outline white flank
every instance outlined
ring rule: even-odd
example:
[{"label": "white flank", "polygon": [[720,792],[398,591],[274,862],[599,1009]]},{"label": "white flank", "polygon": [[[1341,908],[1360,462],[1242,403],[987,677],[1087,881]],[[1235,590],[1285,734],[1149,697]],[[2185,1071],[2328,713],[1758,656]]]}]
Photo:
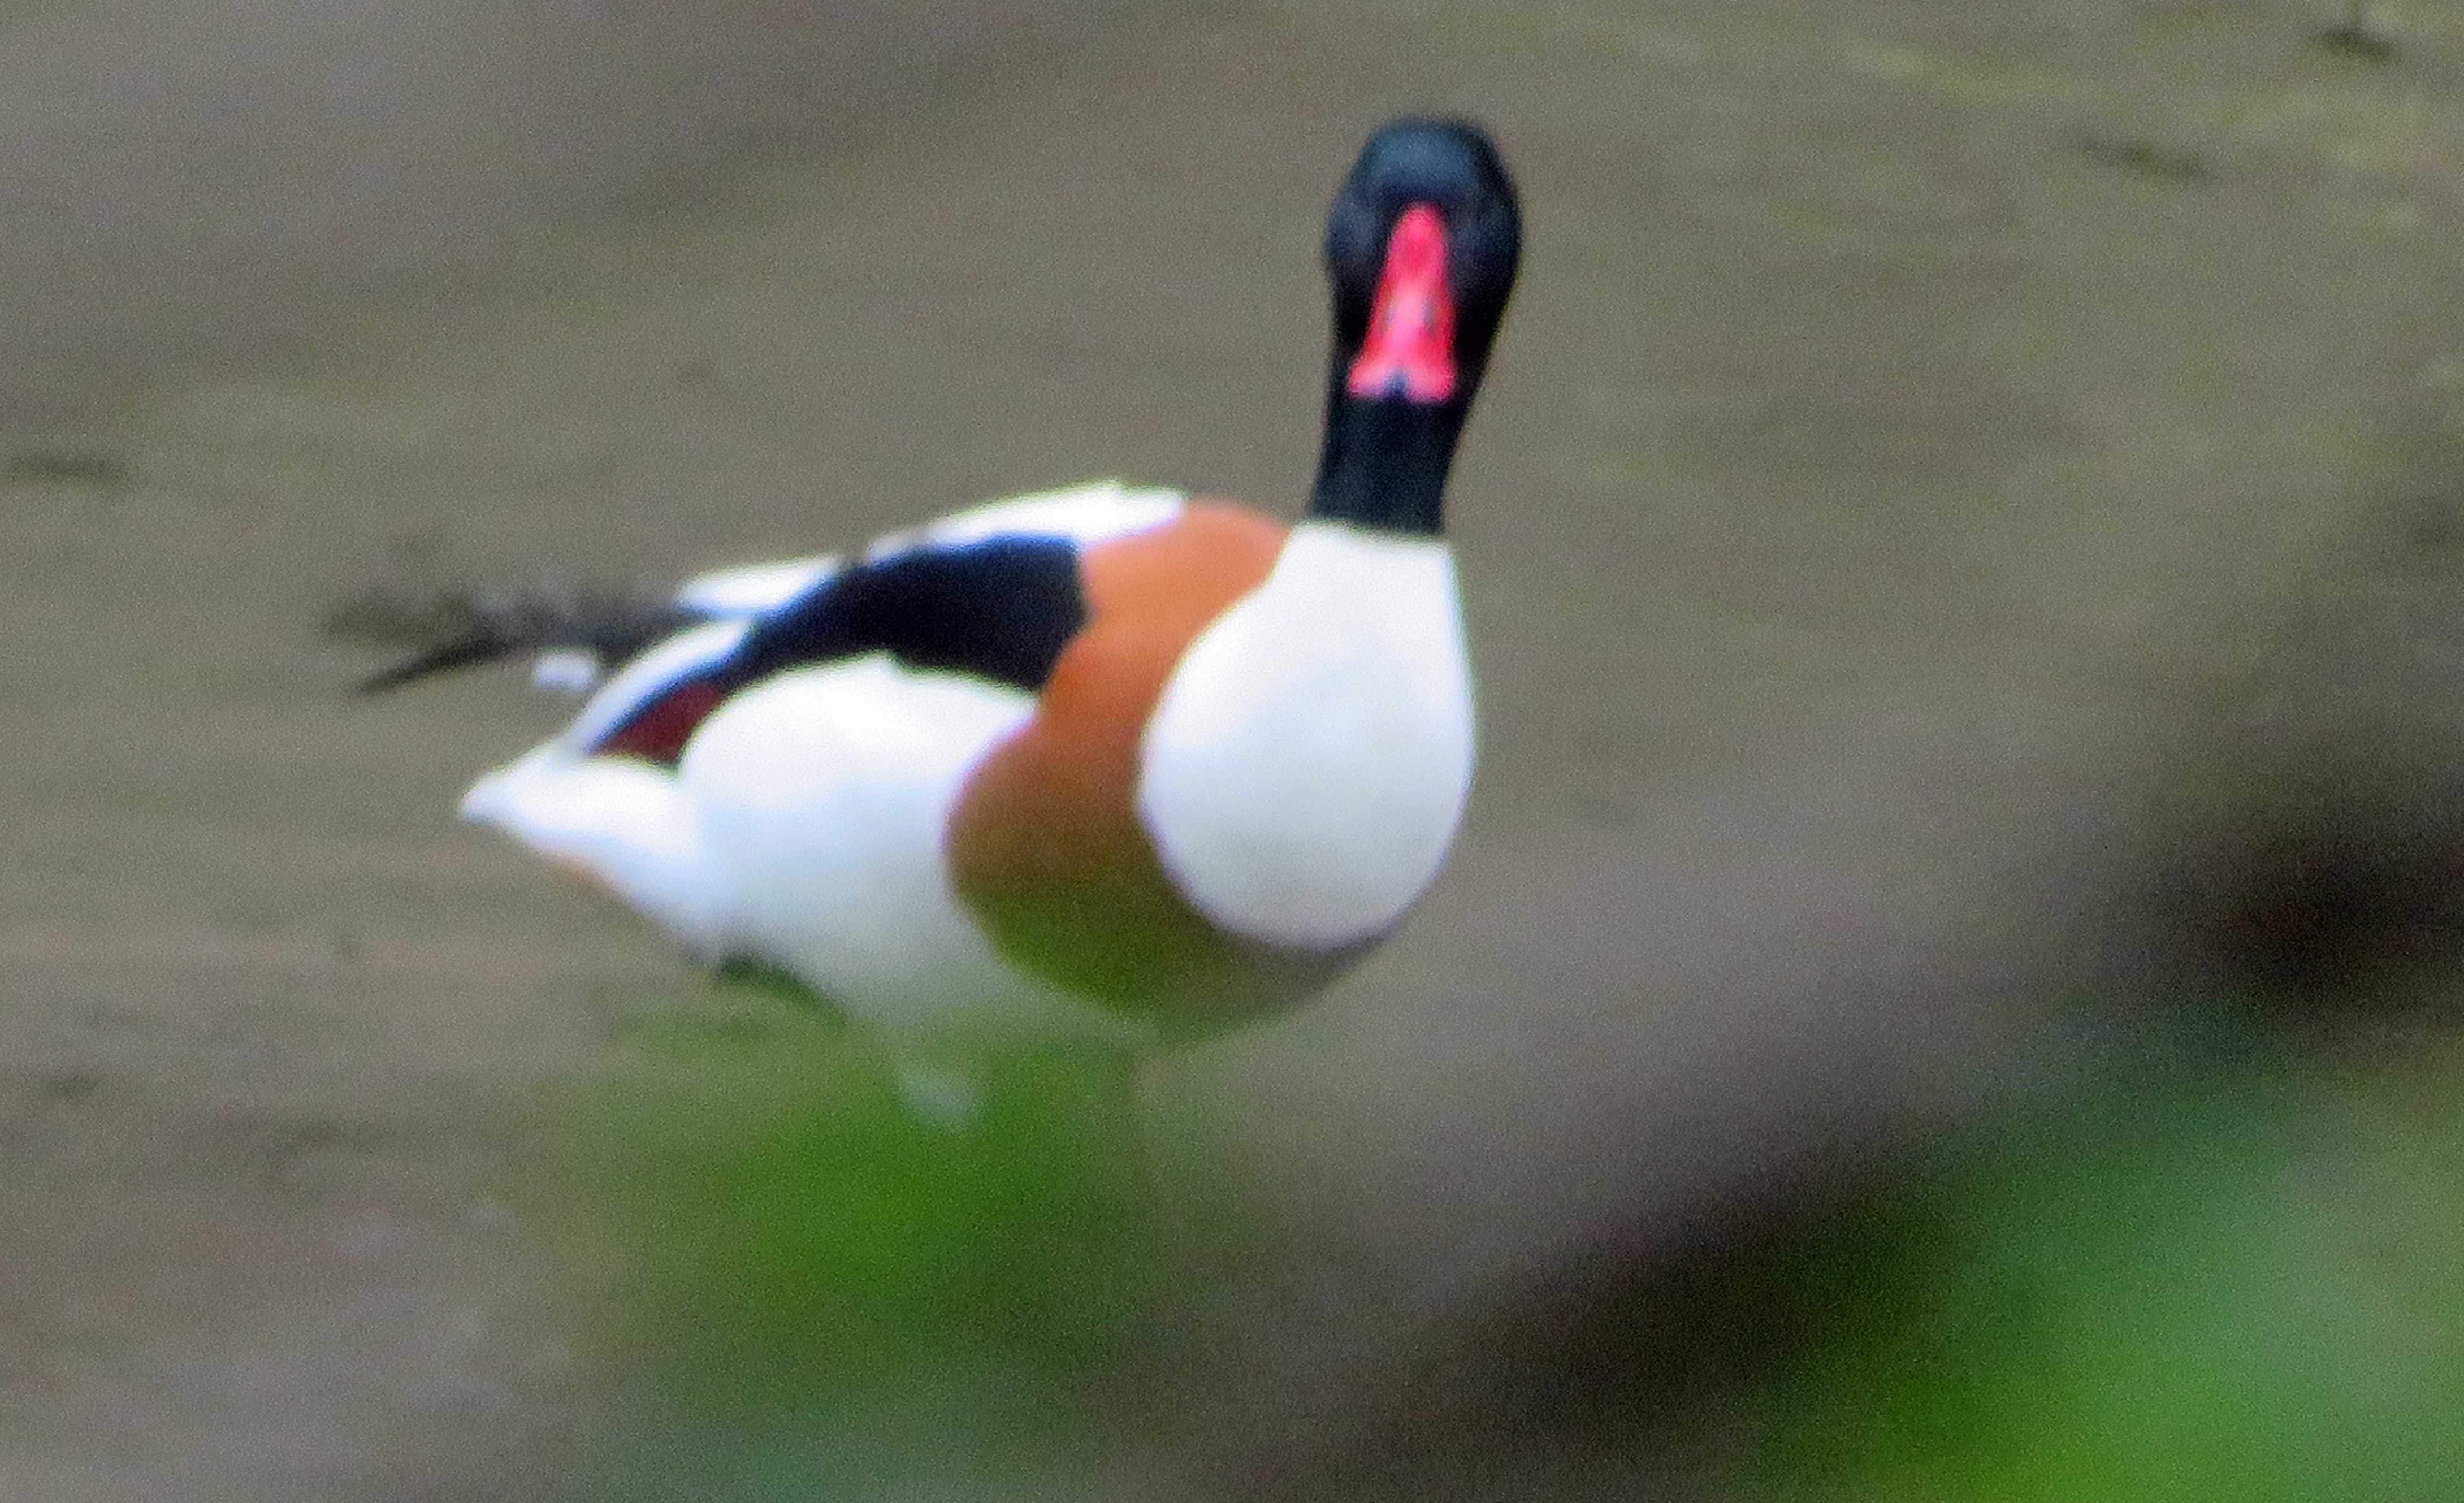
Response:
[{"label": "white flank", "polygon": [[1197,909],[1225,930],[1276,944],[1327,950],[1375,938],[1394,925],[1437,875],[1462,819],[1473,767],[1475,728],[1452,554],[1444,542],[1378,536],[1333,522],[1304,522],[1293,530],[1267,579],[1197,638],[1168,682],[1143,742],[1138,809],[1170,875]]},{"label": "white flank", "polygon": [[731,932],[745,951],[786,966],[826,995],[884,1023],[922,1025],[957,1012],[1117,1032],[1122,1022],[1018,973],[1000,959],[949,887],[942,846],[948,816],[970,770],[1032,714],[1033,698],[1022,692],[955,674],[913,672],[876,655],[779,674],[725,702],[690,741],[676,779],[698,816],[708,868],[723,879]]}]

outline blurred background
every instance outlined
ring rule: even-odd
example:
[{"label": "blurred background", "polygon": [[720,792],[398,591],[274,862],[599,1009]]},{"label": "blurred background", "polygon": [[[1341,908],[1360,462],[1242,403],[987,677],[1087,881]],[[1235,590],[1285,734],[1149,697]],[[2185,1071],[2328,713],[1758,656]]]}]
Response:
[{"label": "blurred background", "polygon": [[[21,0],[0,5],[0,1498],[2449,1499],[2464,1457],[2464,4],[2294,0],[1070,4]],[[988,1041],[984,1121],[956,1136],[904,1116],[879,1042],[777,998],[693,974],[639,923],[451,819],[464,782],[546,732],[556,714],[508,673],[354,700],[369,654],[318,625],[371,585],[661,583],[695,566],[832,547],[981,497],[1114,474],[1298,507],[1313,457],[1325,330],[1316,245],[1331,187],[1371,124],[1422,107],[1487,120],[1527,195],[1526,276],[1452,492],[1485,722],[1468,836],[1406,933],[1308,1011],[1147,1066]]]}]

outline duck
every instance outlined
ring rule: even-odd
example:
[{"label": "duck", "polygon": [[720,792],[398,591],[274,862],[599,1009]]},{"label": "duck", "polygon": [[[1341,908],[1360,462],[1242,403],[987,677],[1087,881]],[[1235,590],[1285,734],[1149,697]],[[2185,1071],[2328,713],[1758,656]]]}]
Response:
[{"label": "duck", "polygon": [[1171,489],[1102,480],[980,504],[847,552],[721,569],[693,577],[664,602],[498,603],[459,634],[365,681],[374,690],[527,652],[539,681],[588,694],[562,730],[471,785],[459,812],[634,908],[700,961],[779,974],[849,1013],[898,1030],[986,1024],[1152,1041],[1202,1037],[1289,1007],[1326,985],[1392,934],[1440,873],[1464,816],[1478,740],[1465,629],[1443,506],[1449,471],[1515,283],[1522,234],[1517,192],[1490,134],[1463,119],[1404,118],[1372,132],[1334,194],[1323,242],[1333,320],[1320,462],[1300,519]]}]

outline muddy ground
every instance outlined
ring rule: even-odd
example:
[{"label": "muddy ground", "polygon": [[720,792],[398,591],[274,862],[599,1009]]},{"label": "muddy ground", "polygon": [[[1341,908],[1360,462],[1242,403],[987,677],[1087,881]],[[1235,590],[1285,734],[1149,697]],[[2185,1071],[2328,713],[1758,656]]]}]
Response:
[{"label": "muddy ground", "polygon": [[[570,1135],[558,1094],[649,1020],[767,1018],[764,1000],[713,993],[635,923],[450,819],[457,787],[552,723],[511,674],[363,702],[343,692],[368,660],[316,630],[332,603],[378,577],[658,580],[699,564],[835,545],[976,497],[1111,474],[1293,505],[1309,472],[1323,334],[1314,246],[1326,195],[1366,125],[1401,107],[1461,109],[1494,124],[1528,197],[1526,277],[1452,493],[1486,727],[1470,833],[1409,932],[1311,1011],[1156,1066],[1144,1087],[1168,1190],[1238,1177],[1293,1234],[1284,1259],[1214,1305],[1180,1428],[1049,1461],[1090,1497],[1309,1492],[1359,1445],[1435,1446],[1389,1413],[1397,1391],[1478,1408],[1478,1380],[1414,1388],[1433,1330],[1619,1257],[1715,1240],[1727,1217],[2012,1099],[2061,1092],[2165,1034],[2133,999],[2204,954],[2148,895],[2189,886],[2209,926],[2268,922],[2186,851],[2245,760],[2394,724],[2452,671],[2450,431],[2464,409],[2464,8],[2374,6],[2372,46],[2322,45],[2314,4],[1341,4],[983,16],[887,7],[357,11],[233,2],[168,30],[144,6],[59,3],[0,9],[0,122],[28,146],[0,155],[0,1498],[476,1497],[535,1492],[645,1425],[723,1449],[661,1405],[658,1357],[595,1341],[562,1299],[573,1242],[534,1236],[525,1185]],[[1521,1497],[1556,1473],[1506,1461],[1421,1491]],[[2349,650],[2296,662],[2317,618]]]}]

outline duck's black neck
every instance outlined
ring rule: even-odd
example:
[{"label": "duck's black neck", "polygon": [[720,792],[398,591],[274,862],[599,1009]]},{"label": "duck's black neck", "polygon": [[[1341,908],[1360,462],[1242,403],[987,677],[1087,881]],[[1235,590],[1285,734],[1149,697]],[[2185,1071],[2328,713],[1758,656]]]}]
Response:
[{"label": "duck's black neck", "polygon": [[1442,531],[1442,497],[1450,465],[1467,414],[1471,383],[1465,382],[1449,401],[1428,402],[1353,396],[1339,380],[1331,384],[1320,465],[1307,514],[1312,519],[1338,520],[1367,528],[1419,536],[1437,536]]}]

